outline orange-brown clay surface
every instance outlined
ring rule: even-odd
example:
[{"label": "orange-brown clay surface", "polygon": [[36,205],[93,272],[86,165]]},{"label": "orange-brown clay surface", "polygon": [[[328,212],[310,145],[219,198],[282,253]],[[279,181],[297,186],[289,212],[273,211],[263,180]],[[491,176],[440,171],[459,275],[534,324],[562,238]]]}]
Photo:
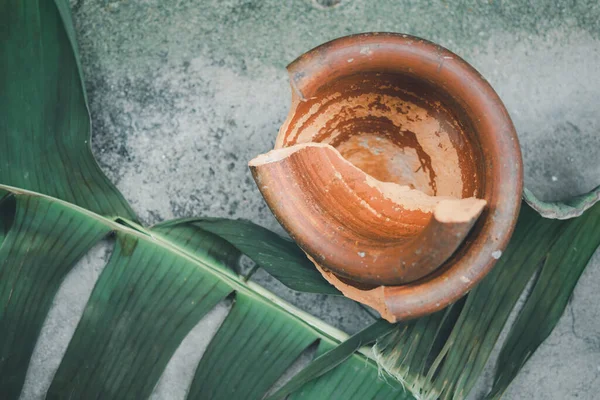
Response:
[{"label": "orange-brown clay surface", "polygon": [[335,148],[327,144],[306,143],[272,151],[253,160],[250,165],[260,189],[268,203],[276,205],[273,210],[288,232],[299,233],[295,238],[302,248],[323,267],[347,278],[363,283],[393,285],[414,281],[432,272],[454,253],[481,213],[486,202],[477,198],[459,199],[449,196],[431,196],[409,186],[377,180],[343,158]]},{"label": "orange-brown clay surface", "polygon": [[250,166],[258,187],[280,223],[311,259],[327,280],[349,297],[374,307],[389,321],[422,315],[439,309],[460,297],[490,269],[510,236],[519,208],[522,185],[521,157],[514,129],[504,107],[491,88],[470,66],[450,52],[426,41],[405,35],[383,34],[366,34],[342,38],[319,47],[302,56],[288,67],[293,91],[291,111],[277,138],[275,150],[252,159]]}]

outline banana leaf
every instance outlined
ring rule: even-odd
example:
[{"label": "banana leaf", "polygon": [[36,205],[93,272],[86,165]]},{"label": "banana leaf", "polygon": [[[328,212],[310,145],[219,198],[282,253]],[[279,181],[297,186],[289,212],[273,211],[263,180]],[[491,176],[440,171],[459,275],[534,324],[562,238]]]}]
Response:
[{"label": "banana leaf", "polygon": [[[114,249],[93,290],[74,334],[46,395],[48,399],[77,398],[106,398],[115,399],[148,398],[172,355],[186,335],[206,313],[227,297],[234,297],[234,305],[200,361],[188,394],[187,399],[261,399],[307,347],[317,341],[321,353],[334,350],[346,336],[279,299],[252,282],[247,282],[205,251],[210,248],[210,237],[205,236],[199,252],[195,252],[188,243],[195,233],[186,228],[180,233],[175,227],[168,234],[133,229],[74,205],[36,193],[0,185],[3,194],[0,210],[4,235],[0,251],[0,390],[2,399],[17,399],[21,391],[29,361],[43,322],[59,286],[76,261],[102,238],[110,237],[114,244]],[[362,399],[412,399],[411,395],[391,378],[383,379],[375,362],[362,354],[352,354],[367,336],[367,331],[337,352],[336,368],[309,374],[316,379],[299,386],[291,398]],[[388,332],[392,325],[377,326],[379,335]]]}]

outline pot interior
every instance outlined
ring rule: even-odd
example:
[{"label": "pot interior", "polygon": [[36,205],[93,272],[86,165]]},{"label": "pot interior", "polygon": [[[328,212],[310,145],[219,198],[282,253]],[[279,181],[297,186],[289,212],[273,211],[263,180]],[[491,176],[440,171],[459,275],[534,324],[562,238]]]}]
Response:
[{"label": "pot interior", "polygon": [[408,186],[433,196],[452,196],[457,198],[482,197],[483,164],[477,136],[467,115],[448,93],[426,82],[407,75],[395,73],[360,72],[338,78],[321,86],[305,101],[295,101],[288,123],[283,126],[279,146],[284,147],[307,142],[320,142],[332,145],[351,163],[378,180]]}]

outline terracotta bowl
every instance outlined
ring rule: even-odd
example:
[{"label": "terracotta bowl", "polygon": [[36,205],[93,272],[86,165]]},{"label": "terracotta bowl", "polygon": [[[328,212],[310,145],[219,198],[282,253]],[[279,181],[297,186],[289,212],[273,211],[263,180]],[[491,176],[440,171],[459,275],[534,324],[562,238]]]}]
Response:
[{"label": "terracotta bowl", "polygon": [[512,233],[520,208],[522,189],[522,162],[519,144],[511,119],[495,91],[475,69],[455,54],[433,43],[407,35],[384,33],[368,33],[341,38],[312,49],[288,66],[293,94],[291,110],[277,137],[275,150],[251,160],[250,166],[258,186],[275,216],[328,280],[347,296],[375,308],[389,321],[418,317],[438,310],[459,299],[486,275],[502,254]]}]

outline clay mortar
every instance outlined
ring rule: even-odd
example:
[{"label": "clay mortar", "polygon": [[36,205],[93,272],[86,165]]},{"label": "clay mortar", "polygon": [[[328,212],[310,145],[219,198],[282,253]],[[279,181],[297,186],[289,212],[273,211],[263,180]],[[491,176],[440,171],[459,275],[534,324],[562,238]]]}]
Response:
[{"label": "clay mortar", "polygon": [[515,225],[520,206],[522,187],[522,160],[515,129],[503,104],[492,88],[476,70],[452,52],[428,41],[407,35],[384,33],[371,33],[344,37],[322,45],[304,54],[288,66],[292,89],[291,110],[279,133],[274,150],[251,161],[250,166],[259,189],[278,220],[314,263],[327,280],[349,297],[375,308],[389,321],[418,317],[439,310],[461,297],[480,281],[502,255]]}]

